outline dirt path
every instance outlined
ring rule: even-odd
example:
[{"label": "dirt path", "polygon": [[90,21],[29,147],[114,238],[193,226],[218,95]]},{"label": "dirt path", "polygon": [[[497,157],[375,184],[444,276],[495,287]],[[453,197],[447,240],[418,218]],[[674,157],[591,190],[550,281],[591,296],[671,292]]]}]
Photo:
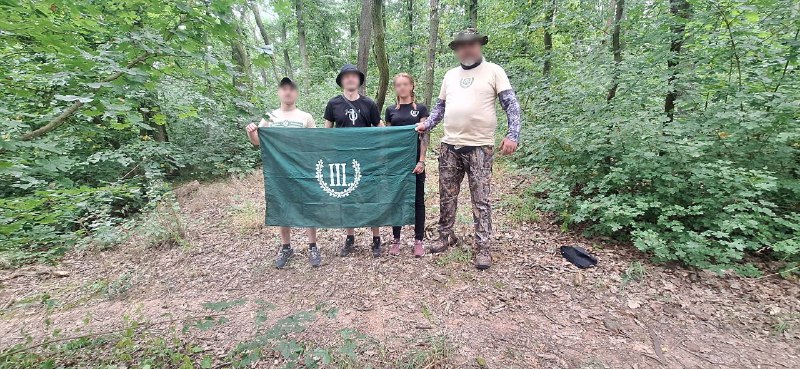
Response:
[{"label": "dirt path", "polygon": [[[321,230],[319,236],[325,264],[317,270],[306,265],[304,247],[285,271],[272,268],[278,233],[262,226],[263,186],[258,171],[245,179],[206,184],[179,200],[188,229],[188,247],[149,248],[136,241],[105,251],[73,251],[55,268],[38,267],[0,273],[0,349],[23,342],[28,335],[37,343],[57,329],[65,335],[107,330],[122,325],[124,315],[152,321],[202,315],[205,302],[244,300],[244,304],[232,308],[230,321],[210,331],[188,333],[204,347],[221,355],[253,334],[254,307],[268,302],[270,321],[324,304],[338,312],[316,321],[304,334],[304,338],[321,344],[342,342],[341,329],[353,329],[380,343],[381,350],[361,349],[360,359],[377,367],[392,367],[397,358],[417,348],[432,348],[437,341],[443,358],[433,367],[454,368],[795,368],[800,366],[800,288],[797,283],[774,277],[750,279],[652,265],[632,248],[564,233],[548,219],[523,224],[511,220],[519,209],[505,201],[521,191],[524,179],[498,170],[495,174],[495,267],[480,273],[473,268],[467,251],[457,249],[443,255],[412,259],[408,240],[402,257],[374,259],[369,255],[365,230],[357,234],[358,253],[344,260],[333,255],[344,238],[341,230]],[[556,249],[563,244],[582,245],[600,257],[599,267],[580,272],[561,258]],[[428,173],[428,238],[433,240],[438,199],[435,173]],[[472,234],[468,190],[464,187],[458,224],[459,235]],[[257,367],[279,367],[279,360],[259,361]],[[301,232],[293,233],[295,246],[305,242]],[[405,240],[412,239],[411,229],[404,229]],[[391,229],[382,229],[386,241]]]}]

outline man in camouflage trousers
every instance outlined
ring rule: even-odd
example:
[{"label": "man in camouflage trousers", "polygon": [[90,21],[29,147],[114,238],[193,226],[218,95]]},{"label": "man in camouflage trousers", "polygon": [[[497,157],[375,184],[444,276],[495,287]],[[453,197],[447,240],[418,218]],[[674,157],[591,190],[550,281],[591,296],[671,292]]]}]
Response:
[{"label": "man in camouflage trousers", "polygon": [[429,249],[434,253],[444,251],[459,242],[453,231],[457,209],[457,200],[464,175],[468,177],[475,225],[476,269],[488,269],[492,263],[490,248],[492,233],[490,196],[491,178],[497,122],[495,111],[495,100],[499,100],[507,116],[508,124],[508,133],[500,145],[499,151],[505,155],[513,154],[517,148],[521,128],[520,107],[505,71],[499,66],[484,60],[481,48],[488,43],[488,37],[480,34],[475,29],[469,28],[456,34],[448,46],[455,51],[461,65],[448,71],[444,76],[438,100],[426,122],[417,125],[417,132],[426,132],[443,121],[444,132],[439,160],[440,214],[439,228],[440,242]]}]

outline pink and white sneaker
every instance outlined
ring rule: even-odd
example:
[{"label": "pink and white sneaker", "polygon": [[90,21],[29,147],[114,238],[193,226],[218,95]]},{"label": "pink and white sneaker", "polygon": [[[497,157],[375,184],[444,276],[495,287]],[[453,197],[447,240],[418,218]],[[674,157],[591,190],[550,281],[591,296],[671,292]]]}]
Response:
[{"label": "pink and white sneaker", "polygon": [[400,240],[398,239],[394,239],[389,251],[390,255],[396,256],[400,254]]},{"label": "pink and white sneaker", "polygon": [[413,249],[413,253],[414,257],[418,258],[423,256],[425,254],[423,242],[422,240],[415,240],[414,248]]}]

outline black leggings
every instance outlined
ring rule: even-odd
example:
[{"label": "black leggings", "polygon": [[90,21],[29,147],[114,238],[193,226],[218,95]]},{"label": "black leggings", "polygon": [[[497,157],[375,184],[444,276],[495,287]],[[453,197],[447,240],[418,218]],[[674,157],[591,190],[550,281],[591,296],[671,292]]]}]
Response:
[{"label": "black leggings", "polygon": [[[424,236],[425,220],[425,209],[424,192],[425,172],[416,175],[415,211],[415,240],[423,240]],[[392,226],[394,239],[399,239],[401,232],[401,226]]]}]

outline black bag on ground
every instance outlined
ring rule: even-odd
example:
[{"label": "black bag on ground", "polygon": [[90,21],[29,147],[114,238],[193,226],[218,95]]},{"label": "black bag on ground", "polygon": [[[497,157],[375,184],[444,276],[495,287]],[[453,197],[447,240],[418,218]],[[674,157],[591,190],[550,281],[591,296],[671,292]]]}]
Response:
[{"label": "black bag on ground", "polygon": [[571,263],[579,268],[584,269],[597,265],[597,258],[590,254],[584,249],[580,247],[576,246],[560,246],[560,252],[563,257]]}]

